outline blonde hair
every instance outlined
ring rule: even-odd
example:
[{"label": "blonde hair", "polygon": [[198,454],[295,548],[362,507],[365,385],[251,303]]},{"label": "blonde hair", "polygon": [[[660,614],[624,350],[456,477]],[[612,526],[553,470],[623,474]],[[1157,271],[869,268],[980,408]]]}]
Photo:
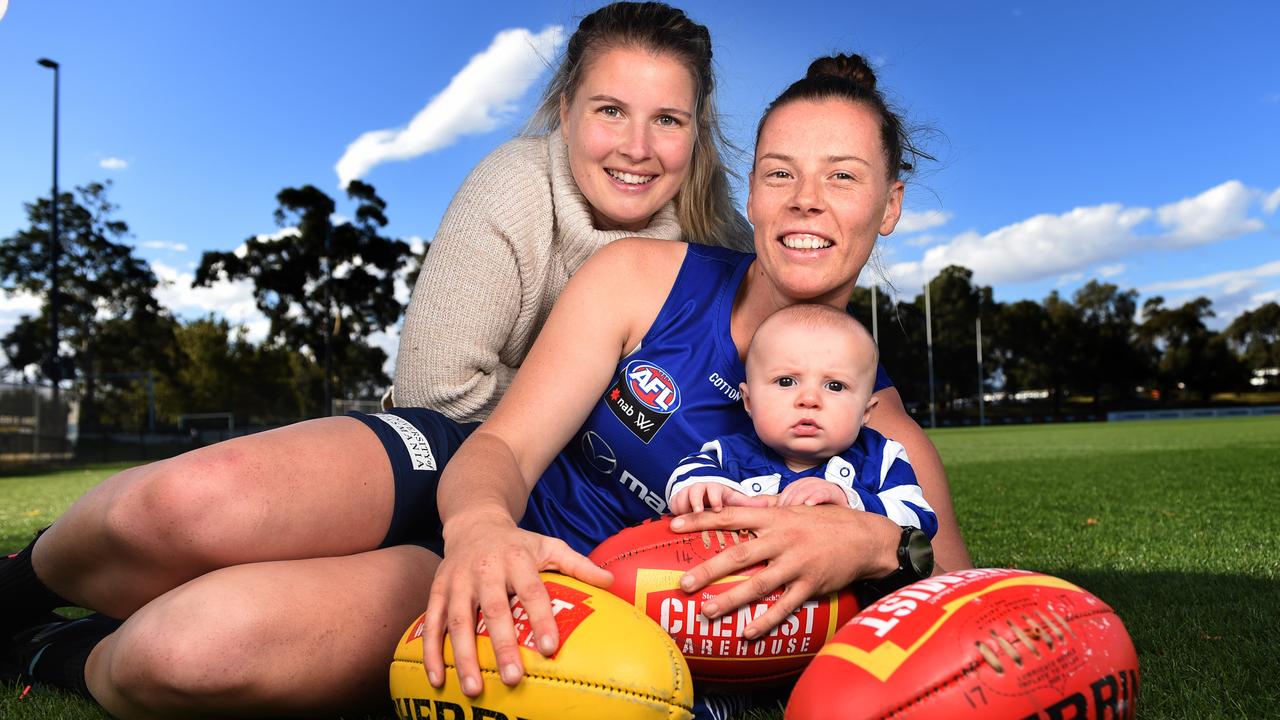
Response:
[{"label": "blonde hair", "polygon": [[544,135],[559,130],[561,98],[572,99],[591,63],[605,51],[617,48],[640,48],[658,54],[670,55],[683,63],[695,82],[695,139],[689,173],[675,197],[676,216],[687,241],[749,250],[753,244],[752,230],[735,207],[728,178],[729,172],[721,156],[732,147],[723,136],[714,98],[715,85],[710,34],[706,27],[690,19],[683,11],[660,2],[614,2],[584,17],[569,41],[564,54],[524,132],[529,135]]}]

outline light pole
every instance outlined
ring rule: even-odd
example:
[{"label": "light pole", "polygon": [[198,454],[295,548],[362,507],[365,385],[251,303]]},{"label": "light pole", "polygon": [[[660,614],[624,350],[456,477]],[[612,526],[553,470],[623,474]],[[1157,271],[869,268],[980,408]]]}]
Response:
[{"label": "light pole", "polygon": [[979,315],[975,321],[976,348],[977,352],[978,384],[979,418],[979,426],[985,425],[985,408],[984,385],[984,379],[982,351],[981,319]]},{"label": "light pole", "polygon": [[878,309],[877,284],[873,283],[871,286],[872,323],[872,333],[874,343],[878,346]]},{"label": "light pole", "polygon": [[50,310],[50,346],[47,373],[52,381],[54,404],[58,403],[59,383],[62,378],[61,365],[59,354],[59,321],[60,301],[58,279],[58,263],[60,251],[58,199],[59,201],[58,182],[59,93],[60,67],[58,63],[47,58],[39,58],[38,65],[54,70],[53,139],[52,184],[52,211],[49,250]]},{"label": "light pole", "polygon": [[931,317],[930,280],[924,286],[926,323],[926,332],[928,367],[930,428],[936,428],[936,416],[934,390],[934,382]]},{"label": "light pole", "polygon": [[324,228],[324,264],[323,271],[325,275],[325,311],[324,362],[323,402],[322,417],[332,416],[332,388],[331,384],[332,364],[331,358],[332,350],[332,337],[334,333],[334,319],[332,309],[332,282],[333,278],[331,256],[331,245],[332,223],[331,219],[326,218],[326,224]]}]

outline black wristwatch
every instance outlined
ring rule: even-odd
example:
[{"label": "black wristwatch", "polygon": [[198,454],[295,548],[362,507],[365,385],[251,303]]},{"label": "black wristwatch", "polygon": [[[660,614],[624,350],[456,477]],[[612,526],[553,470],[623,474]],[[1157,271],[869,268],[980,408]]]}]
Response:
[{"label": "black wristwatch", "polygon": [[889,593],[930,576],[934,567],[934,558],[932,546],[926,534],[918,528],[905,526],[902,531],[897,549],[898,568],[885,577],[855,584],[859,600],[864,607]]}]

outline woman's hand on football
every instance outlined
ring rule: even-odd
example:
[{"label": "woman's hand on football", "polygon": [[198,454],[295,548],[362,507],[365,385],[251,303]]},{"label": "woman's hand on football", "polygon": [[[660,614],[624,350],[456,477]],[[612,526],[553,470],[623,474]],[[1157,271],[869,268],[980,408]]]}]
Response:
[{"label": "woman's hand on football", "polygon": [[689,570],[681,579],[681,589],[691,593],[727,576],[762,563],[766,566],[747,579],[703,604],[703,614],[710,618],[718,617],[784,588],[774,605],[747,625],[743,633],[750,640],[761,636],[784,620],[808,599],[844,588],[856,579],[884,577],[897,567],[896,546],[901,530],[884,516],[834,505],[798,505],[785,507],[727,507],[719,512],[692,513],[674,519],[671,526],[674,531],[747,530],[755,537],[744,543],[732,545],[716,556]]},{"label": "woman's hand on football", "polygon": [[445,537],[445,555],[433,579],[423,628],[423,657],[429,681],[437,689],[445,683],[443,652],[444,634],[448,634],[462,691],[473,698],[484,689],[477,656],[478,611],[491,642],[502,682],[511,687],[524,676],[511,601],[513,597],[523,605],[537,650],[547,657],[557,650],[560,641],[548,594],[538,572],[551,569],[597,586],[608,586],[613,576],[559,540],[521,529],[509,518],[498,513],[491,516],[477,516],[451,526]]}]

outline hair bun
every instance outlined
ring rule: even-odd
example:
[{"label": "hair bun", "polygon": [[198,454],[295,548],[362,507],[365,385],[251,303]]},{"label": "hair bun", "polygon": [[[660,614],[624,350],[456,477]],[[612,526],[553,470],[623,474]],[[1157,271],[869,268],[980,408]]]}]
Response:
[{"label": "hair bun", "polygon": [[876,77],[874,72],[862,56],[855,54],[839,54],[837,55],[818,58],[811,63],[806,74],[806,79],[815,80],[825,77],[835,77],[851,82],[868,90],[876,90]]}]

